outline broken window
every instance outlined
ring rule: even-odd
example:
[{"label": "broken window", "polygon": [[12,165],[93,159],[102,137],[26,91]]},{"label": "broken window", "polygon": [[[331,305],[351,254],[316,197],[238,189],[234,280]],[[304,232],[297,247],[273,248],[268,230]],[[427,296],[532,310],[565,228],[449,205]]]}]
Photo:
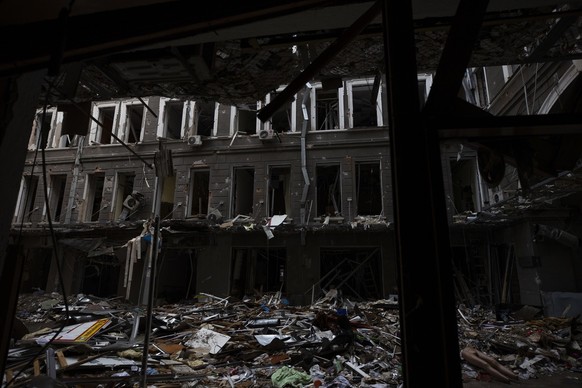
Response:
[{"label": "broken window", "polygon": [[352,298],[359,300],[374,300],[383,296],[383,290],[381,260],[381,253],[380,248],[372,248],[361,247],[352,249],[322,249],[320,252],[320,270],[321,288],[323,292],[327,292],[335,288],[341,296]]},{"label": "broken window", "polygon": [[[294,116],[295,108],[295,101],[290,101],[285,103],[274,113],[270,119],[271,127],[272,130],[279,133],[282,132],[295,131],[295,123],[296,121]],[[268,97],[266,102],[267,104],[275,99],[278,93],[273,91]]]},{"label": "broken window", "polygon": [[239,215],[253,216],[254,178],[254,168],[243,167],[241,168],[235,168],[233,176],[233,186],[232,217]]},{"label": "broken window", "polygon": [[322,89],[315,89],[315,112],[316,116],[315,121],[317,130],[322,130],[337,129],[341,128],[340,121],[338,91],[337,89],[324,90]]},{"label": "broken window", "polygon": [[382,109],[380,88],[374,88],[374,79],[367,80],[351,81],[347,83],[349,100],[348,98],[349,109],[351,114],[349,118],[351,128],[366,127],[370,127],[382,125]]},{"label": "broken window", "polygon": [[[115,194],[114,192],[113,216],[115,220],[125,220],[129,214],[132,209],[125,209],[129,207],[127,201],[128,197],[131,202],[131,195],[133,191],[135,177],[135,173],[117,173],[116,179]],[[122,217],[120,216],[124,213]]]},{"label": "broken window", "polygon": [[182,139],[183,135],[183,130],[186,126],[187,114],[187,104],[182,101],[170,100],[162,99],[163,107],[161,110],[163,111],[163,117],[161,121],[161,129],[158,130],[158,136],[170,139]]},{"label": "broken window", "polygon": [[126,111],[125,122],[122,134],[118,135],[119,138],[128,143],[136,143],[141,141],[144,113],[145,115],[145,108],[142,103],[137,103],[133,104],[124,104]]},{"label": "broken window", "polygon": [[[56,108],[52,108],[43,113],[43,109],[37,110],[33,124],[33,128],[29,142],[29,149],[35,149],[39,146],[46,148],[58,147],[59,143],[58,138],[60,134],[57,135],[57,140],[55,145],[55,137],[57,113]],[[43,143],[39,144],[40,138],[43,138]]]},{"label": "broken window", "polygon": [[267,203],[269,216],[289,214],[291,213],[290,188],[290,177],[291,171],[290,167],[271,167],[269,175],[269,184],[267,196],[268,200]]},{"label": "broken window", "polygon": [[357,162],[356,165],[355,183],[356,189],[357,213],[359,215],[378,215],[382,214],[382,190],[381,185],[380,162]]},{"label": "broken window", "polygon": [[432,85],[432,75],[426,74],[422,74],[417,76],[418,84],[418,88],[419,104],[421,108],[424,107],[425,104]]},{"label": "broken window", "polygon": [[196,107],[198,116],[197,127],[197,134],[204,136],[212,136],[214,132],[215,124],[215,118],[217,107],[215,102],[196,101]]},{"label": "broken window", "polygon": [[93,108],[91,110],[91,115],[97,119],[98,123],[93,120],[91,121],[91,125],[89,139],[89,145],[98,144],[112,144],[111,136],[114,132],[115,126],[114,124],[117,120],[117,109],[118,103],[110,101],[106,102],[97,102],[93,104]]},{"label": "broken window", "polygon": [[321,216],[338,216],[341,214],[340,187],[340,165],[328,165],[326,166],[316,166],[316,189],[317,201],[316,206],[317,214]]},{"label": "broken window", "polygon": [[450,161],[453,198],[452,203],[454,207],[455,214],[460,214],[468,211],[473,212],[480,211],[480,195],[479,191],[478,176],[475,158],[468,159],[464,158],[458,160],[454,159]]},{"label": "broken window", "polygon": [[209,191],[209,181],[210,173],[208,170],[192,169],[190,179],[190,186],[189,207],[188,216],[196,216],[205,215],[208,213]]},{"label": "broken window", "polygon": [[267,292],[285,291],[286,261],[286,250],[283,248],[270,248],[266,249],[254,248],[235,248],[233,251],[233,257],[231,273],[230,295],[238,297],[242,297],[245,295],[260,295]]},{"label": "broken window", "polygon": [[89,121],[90,119],[86,113],[84,113],[90,109],[90,105],[89,101],[84,103],[76,104],[62,104],[58,106],[58,111],[62,116],[60,147],[69,147],[78,145],[78,136],[86,136],[89,125]]},{"label": "broken window", "polygon": [[170,218],[175,210],[174,202],[176,181],[176,176],[174,173],[173,175],[164,177],[163,179],[162,190],[160,201],[160,218],[163,219]]},{"label": "broken window", "polygon": [[51,183],[50,192],[50,198],[49,202],[50,208],[50,212],[52,217],[52,221],[57,222],[62,222],[63,210],[63,206],[65,202],[65,190],[67,178],[67,175],[52,175],[50,178]]},{"label": "broken window", "polygon": [[237,113],[237,130],[242,133],[253,134],[257,133],[257,105],[255,102],[254,104],[242,105],[238,106]]},{"label": "broken window", "polygon": [[31,217],[34,212],[38,210],[38,207],[35,207],[36,192],[37,192],[39,178],[37,176],[25,175],[22,179],[15,215],[15,222],[31,222]]},{"label": "broken window", "polygon": [[88,174],[85,195],[85,214],[84,221],[99,221],[101,211],[108,205],[102,206],[103,192],[105,181],[105,177],[103,173],[97,173],[93,174]]}]

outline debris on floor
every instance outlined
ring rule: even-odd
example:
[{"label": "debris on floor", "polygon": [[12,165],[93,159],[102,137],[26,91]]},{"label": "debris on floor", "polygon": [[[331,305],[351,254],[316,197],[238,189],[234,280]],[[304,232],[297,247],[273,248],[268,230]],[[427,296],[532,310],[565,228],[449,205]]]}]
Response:
[{"label": "debris on floor", "polygon": [[[151,317],[151,331],[146,342],[144,330],[146,317],[144,311],[117,298],[106,299],[85,295],[70,297],[66,306],[57,293],[47,294],[40,292],[20,296],[16,319],[29,330],[23,335],[13,334],[3,386],[22,386],[39,379],[50,379],[61,386],[132,387],[144,382],[151,387],[274,387],[399,387],[403,385],[398,305],[395,299],[358,302],[325,297],[308,306],[292,306],[279,293],[263,295],[254,299],[237,300],[204,294],[183,303],[156,306]],[[541,317],[539,309],[526,305],[521,311],[497,321],[495,311],[479,306],[469,308],[461,304],[457,309],[463,379],[515,381],[533,379],[566,370],[582,372],[582,323],[574,318]],[[143,347],[144,343],[150,343],[145,356]]]}]

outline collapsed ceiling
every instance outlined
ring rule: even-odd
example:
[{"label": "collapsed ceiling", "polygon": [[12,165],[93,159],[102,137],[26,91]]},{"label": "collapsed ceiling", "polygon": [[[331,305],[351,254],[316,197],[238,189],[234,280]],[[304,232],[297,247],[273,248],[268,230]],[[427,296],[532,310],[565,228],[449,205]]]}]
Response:
[{"label": "collapsed ceiling", "polygon": [[[60,37],[65,47],[60,74],[51,91],[52,103],[111,99],[117,97],[158,95],[212,100],[229,104],[239,104],[257,101],[281,85],[288,84],[334,42],[372,6],[371,2],[354,1],[334,2],[307,1],[294,7],[288,4],[284,15],[273,13],[270,18],[250,6],[249,17],[237,23],[207,22],[207,28],[196,27],[191,34],[168,34],[177,38],[164,41],[151,40],[149,45],[131,45],[133,37],[121,38],[117,46],[126,50],[86,50],[88,54],[78,54],[83,36],[97,19],[91,19],[91,14],[75,14],[75,4],[71,9],[67,26]],[[579,31],[581,23],[581,3],[557,6],[547,1],[530,2],[525,7],[519,0],[500,5],[492,1],[472,55],[470,63],[473,67],[553,61],[582,57],[582,48]],[[315,79],[350,77],[372,77],[383,70],[383,45],[382,16],[380,11],[361,31],[345,40],[340,52],[318,70]],[[415,24],[418,72],[436,71],[454,13],[454,2],[449,1],[438,7],[422,1],[415,1]],[[59,34],[53,34],[55,41],[49,42],[49,53],[34,47],[9,51],[16,44],[13,38],[23,28],[40,31],[46,21],[36,21],[19,25],[5,25],[2,30],[7,49],[0,63],[0,75],[34,67],[55,59],[46,57],[58,42]],[[144,6],[130,11],[110,9],[104,14],[95,13],[114,22],[115,18],[130,15],[148,24],[152,6]],[[156,27],[141,27],[141,35],[156,33]],[[137,21],[126,21],[129,30]],[[259,2],[254,7],[265,6]]]}]

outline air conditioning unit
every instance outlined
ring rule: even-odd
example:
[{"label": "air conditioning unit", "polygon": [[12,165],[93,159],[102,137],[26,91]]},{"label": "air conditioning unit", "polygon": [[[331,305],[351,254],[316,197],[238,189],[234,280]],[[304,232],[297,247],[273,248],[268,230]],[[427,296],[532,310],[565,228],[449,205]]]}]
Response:
[{"label": "air conditioning unit", "polygon": [[193,146],[198,146],[202,145],[202,139],[200,135],[192,135],[194,136],[189,136],[187,140],[188,145]]},{"label": "air conditioning unit", "polygon": [[261,129],[259,133],[259,139],[264,141],[268,140],[272,140],[274,136],[274,134],[273,130],[263,129]]},{"label": "air conditioning unit", "polygon": [[127,208],[128,210],[133,211],[137,209],[140,205],[140,201],[136,198],[137,196],[132,195],[128,195],[125,199],[123,203],[123,207]]}]

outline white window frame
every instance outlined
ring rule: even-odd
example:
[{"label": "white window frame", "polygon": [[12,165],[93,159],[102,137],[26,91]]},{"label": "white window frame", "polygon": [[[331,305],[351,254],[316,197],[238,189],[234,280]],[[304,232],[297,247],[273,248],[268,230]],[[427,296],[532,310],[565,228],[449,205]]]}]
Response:
[{"label": "white window frame", "polygon": [[[143,99],[143,102],[138,99],[129,99],[121,102],[119,114],[119,122],[116,127],[115,124],[112,132],[116,134],[116,136],[124,142],[127,143],[129,138],[129,132],[127,126],[128,122],[127,117],[128,119],[128,106],[140,105],[143,109],[142,114],[142,118],[139,138],[138,143],[142,142],[144,137],[145,131],[146,120],[147,110],[145,106],[148,102],[148,99]],[[117,143],[117,141],[115,140],[112,142]]]},{"label": "white window frame", "polygon": [[[182,102],[182,119],[180,129],[180,139],[184,139],[188,135],[190,135],[194,127],[194,123],[195,101],[184,101],[179,99],[162,97],[160,98],[157,130],[157,138],[167,138],[167,120],[166,107],[169,103]],[[179,139],[170,139],[174,141]]]},{"label": "white window frame", "polygon": [[[318,131],[317,126],[317,111],[316,90],[322,89],[322,82],[315,82],[311,83],[310,96],[310,131]],[[327,130],[325,131],[336,130],[345,130],[345,120],[344,97],[344,86],[337,88],[338,104],[338,111],[339,129],[333,129]]]},{"label": "white window frame", "polygon": [[[99,110],[103,108],[114,108],[115,110],[113,121],[112,133],[115,133],[117,136],[117,123],[119,119],[120,103],[115,101],[107,101],[105,102],[93,102],[92,104],[91,113],[92,117],[99,119],[100,115]],[[92,142],[95,143],[100,144],[99,140],[101,137],[102,127],[93,120],[91,120],[89,134],[89,146]],[[105,145],[114,144],[118,142],[112,138],[111,143],[103,144]]]},{"label": "white window frame", "polygon": [[[192,101],[192,122],[188,129],[188,134],[199,134],[198,125],[199,127],[199,122],[200,110],[199,105],[202,104],[197,101]],[[218,103],[214,101],[213,125],[211,132],[211,137],[215,137],[217,133],[218,115]],[[195,131],[197,133],[192,133]]]},{"label": "white window frame", "polygon": [[[366,79],[357,79],[346,81],[345,85],[347,93],[348,105],[348,128],[354,128],[353,119],[353,113],[354,109],[353,104],[353,86],[368,86],[373,89],[374,82],[374,78],[368,78]],[[382,86],[380,85],[377,96],[376,103],[377,126],[384,126],[383,122],[382,95]]]},{"label": "white window frame", "polygon": [[[51,115],[49,134],[48,133],[46,148],[60,148],[65,147],[66,143],[65,135],[61,137],[62,126],[64,117],[64,113],[58,111],[56,107],[46,109],[46,113]],[[41,125],[40,119],[42,119],[43,109],[37,109],[34,120],[28,147],[29,150],[35,150],[38,144],[38,139],[40,135]]]},{"label": "white window frame", "polygon": [[[297,95],[294,95],[293,101],[291,103],[291,117],[290,132],[297,132]],[[258,104],[258,109],[262,109],[263,107],[267,105],[271,102],[272,93],[268,93],[265,97],[264,106],[261,100]],[[267,121],[261,124],[262,128],[259,128],[259,132],[262,129],[273,130],[271,120],[267,120]],[[276,89],[276,93],[282,92],[286,87],[283,85]]]}]

